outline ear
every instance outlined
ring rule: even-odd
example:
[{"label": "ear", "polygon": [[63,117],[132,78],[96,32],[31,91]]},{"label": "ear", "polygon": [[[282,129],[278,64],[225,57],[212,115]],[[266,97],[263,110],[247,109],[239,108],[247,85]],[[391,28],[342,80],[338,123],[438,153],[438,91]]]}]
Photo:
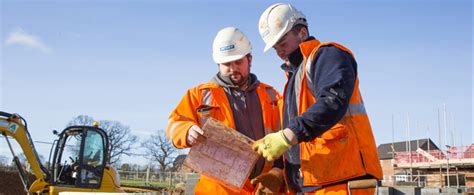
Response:
[{"label": "ear", "polygon": [[250,67],[252,63],[251,64],[252,60],[252,55],[250,54],[248,54],[247,57],[249,65],[249,67]]},{"label": "ear", "polygon": [[298,33],[299,38],[303,41],[307,39],[309,35],[308,32],[307,28],[303,28],[305,27],[301,28],[299,32]]}]

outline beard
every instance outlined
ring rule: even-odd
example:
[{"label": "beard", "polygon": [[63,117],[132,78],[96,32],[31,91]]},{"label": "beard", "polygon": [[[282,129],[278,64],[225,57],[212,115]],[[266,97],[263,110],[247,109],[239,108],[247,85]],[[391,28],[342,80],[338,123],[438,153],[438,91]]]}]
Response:
[{"label": "beard", "polygon": [[234,85],[240,86],[245,80],[243,76],[240,72],[236,72],[229,74],[229,77]]},{"label": "beard", "polygon": [[231,82],[233,85],[241,87],[239,86],[243,85],[248,80],[248,76],[246,77],[244,77],[242,73],[238,72],[231,72],[233,73],[225,74],[227,75],[221,74],[221,77],[225,80],[227,80],[227,82]]}]

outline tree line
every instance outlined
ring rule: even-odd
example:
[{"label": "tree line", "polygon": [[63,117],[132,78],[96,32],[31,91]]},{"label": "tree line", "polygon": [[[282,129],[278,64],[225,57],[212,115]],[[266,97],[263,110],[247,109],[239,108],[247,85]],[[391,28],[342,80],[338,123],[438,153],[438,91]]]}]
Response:
[{"label": "tree line", "polygon": [[[127,156],[131,157],[136,156],[141,156],[144,158],[149,160],[152,168],[162,172],[169,171],[178,171],[181,167],[186,155],[178,155],[178,151],[166,137],[164,130],[156,130],[147,139],[140,140],[138,136],[134,135],[130,127],[118,121],[106,120],[97,120],[90,116],[86,115],[79,115],[71,119],[66,126],[83,125],[88,126],[92,126],[94,121],[99,121],[99,128],[103,129],[106,132],[109,139],[109,145],[107,157],[107,163],[110,164],[116,168],[125,171],[141,171],[147,168],[145,166],[141,166],[135,163],[125,162],[127,163],[122,163],[123,156]],[[0,155],[0,167],[7,167],[12,165],[7,159],[11,159],[4,155]],[[26,159],[23,153],[17,153],[23,165],[27,164]],[[45,162],[45,158],[41,156],[42,163],[48,166],[48,162]],[[137,154],[132,151],[138,151],[142,154]]]},{"label": "tree line", "polygon": [[[130,127],[123,124],[118,121],[104,120],[96,120],[92,117],[87,115],[80,115],[75,117],[69,122],[67,126],[78,125],[86,125],[91,126],[95,120],[99,122],[99,128],[103,129],[106,132],[109,139],[108,158],[108,163],[119,169],[123,156],[133,156],[140,155],[149,160],[154,164],[157,163],[159,171],[175,171],[178,165],[174,165],[175,159],[177,156],[178,151],[166,137],[164,130],[157,130],[149,137],[140,141],[138,137],[132,134]],[[132,150],[142,149],[145,154],[134,154]]]}]

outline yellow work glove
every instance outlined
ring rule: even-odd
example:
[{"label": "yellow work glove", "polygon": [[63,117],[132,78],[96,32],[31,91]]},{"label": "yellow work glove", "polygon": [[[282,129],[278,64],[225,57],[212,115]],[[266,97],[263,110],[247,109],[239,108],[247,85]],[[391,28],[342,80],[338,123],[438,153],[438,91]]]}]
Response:
[{"label": "yellow work glove", "polygon": [[268,134],[264,137],[261,139],[256,141],[252,146],[253,150],[255,151],[263,157],[268,161],[273,161],[277,159],[281,156],[282,156],[284,152],[288,150],[291,146],[289,142],[285,136],[282,130],[279,131],[274,133],[272,133]]},{"label": "yellow work glove", "polygon": [[278,193],[283,182],[283,174],[281,169],[274,167],[276,168],[272,168],[269,172],[263,173],[251,180],[251,185],[255,185],[259,184],[255,193],[256,195],[265,194],[269,194]]}]

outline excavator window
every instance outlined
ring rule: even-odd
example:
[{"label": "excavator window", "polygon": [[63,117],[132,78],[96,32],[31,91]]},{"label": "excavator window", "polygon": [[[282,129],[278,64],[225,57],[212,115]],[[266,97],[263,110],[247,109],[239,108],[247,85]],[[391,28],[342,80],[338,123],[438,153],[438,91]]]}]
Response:
[{"label": "excavator window", "polygon": [[75,132],[66,135],[61,141],[61,143],[57,146],[62,146],[61,149],[62,153],[57,156],[56,165],[55,183],[63,185],[76,185],[77,175],[77,171],[79,163],[79,157],[80,149],[82,138],[82,134],[79,132]]},{"label": "excavator window", "polygon": [[104,143],[102,135],[95,131],[88,131],[84,141],[84,145],[82,155],[82,160],[80,174],[80,185],[95,185],[99,184],[102,177],[102,171],[104,167],[104,159],[105,155],[104,150]]}]

